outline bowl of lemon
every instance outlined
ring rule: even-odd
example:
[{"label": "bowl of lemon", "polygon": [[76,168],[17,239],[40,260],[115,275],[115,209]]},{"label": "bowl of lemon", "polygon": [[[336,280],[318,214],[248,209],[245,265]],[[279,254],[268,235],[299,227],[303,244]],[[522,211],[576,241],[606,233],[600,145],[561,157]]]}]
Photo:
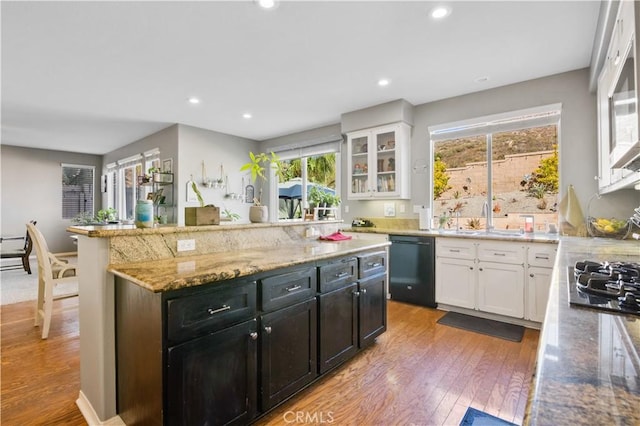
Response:
[{"label": "bowl of lemon", "polygon": [[625,239],[629,234],[631,230],[631,224],[629,221],[612,218],[603,218],[587,217],[587,229],[589,234],[593,237],[597,237],[621,239]]}]

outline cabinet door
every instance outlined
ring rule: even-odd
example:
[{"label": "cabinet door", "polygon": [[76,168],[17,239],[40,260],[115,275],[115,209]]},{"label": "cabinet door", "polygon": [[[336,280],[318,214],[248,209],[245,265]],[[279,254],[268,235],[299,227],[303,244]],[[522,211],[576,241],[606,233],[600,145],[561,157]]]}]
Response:
[{"label": "cabinet door", "polygon": [[385,290],[386,285],[386,275],[383,274],[360,281],[359,286],[359,347],[363,347],[373,342],[377,336],[386,331],[387,316]]},{"label": "cabinet door", "polygon": [[436,257],[436,302],[471,309],[475,309],[475,290],[476,286],[475,269],[475,264],[473,260]]},{"label": "cabinet door", "polygon": [[527,285],[527,306],[528,310],[527,319],[534,321],[541,322],[544,320],[550,287],[552,268],[530,267],[528,268]]},{"label": "cabinet door", "polygon": [[264,412],[293,394],[317,377],[317,307],[316,298],[304,302],[279,310],[261,317],[261,358],[260,362],[261,372],[261,407]]},{"label": "cabinet door", "polygon": [[370,144],[369,139],[371,134],[368,130],[361,132],[356,132],[348,135],[348,152],[349,188],[348,199],[362,199],[371,198],[372,195],[369,178],[369,170],[371,167],[369,153],[369,148]]},{"label": "cabinet door", "polygon": [[257,325],[254,319],[168,349],[167,360],[166,403],[166,424],[175,425],[205,425],[248,424],[255,414],[257,391]]},{"label": "cabinet door", "polygon": [[391,125],[374,128],[348,134],[347,140],[348,148],[348,156],[349,188],[348,199],[392,198],[410,198],[410,172],[408,163],[410,146],[410,126],[404,123],[397,123]]},{"label": "cabinet door", "polygon": [[320,337],[319,342],[320,357],[319,364],[319,372],[323,373],[354,355],[357,350],[358,339],[357,316],[357,283],[352,283],[345,287],[319,296],[320,323],[319,328]]},{"label": "cabinet door", "polygon": [[371,163],[373,167],[371,171],[370,179],[373,179],[373,186],[374,196],[382,198],[396,196],[398,192],[398,180],[397,167],[398,153],[400,149],[400,144],[396,145],[399,136],[398,131],[398,127],[393,127],[381,128],[374,132],[372,136],[371,155],[372,159]]},{"label": "cabinet door", "polygon": [[489,312],[517,318],[524,318],[524,267],[521,265],[479,262],[478,267],[478,309],[485,312]]}]

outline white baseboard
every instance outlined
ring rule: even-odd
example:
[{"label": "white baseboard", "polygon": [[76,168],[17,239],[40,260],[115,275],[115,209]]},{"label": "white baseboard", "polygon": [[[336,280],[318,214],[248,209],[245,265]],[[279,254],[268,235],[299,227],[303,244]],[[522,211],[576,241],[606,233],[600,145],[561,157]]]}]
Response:
[{"label": "white baseboard", "polygon": [[92,426],[99,426],[103,425],[110,426],[126,426],[122,419],[117,415],[111,418],[104,421],[100,420],[98,416],[93,408],[91,404],[82,391],[80,391],[78,399],[77,398],[76,403],[87,423]]}]

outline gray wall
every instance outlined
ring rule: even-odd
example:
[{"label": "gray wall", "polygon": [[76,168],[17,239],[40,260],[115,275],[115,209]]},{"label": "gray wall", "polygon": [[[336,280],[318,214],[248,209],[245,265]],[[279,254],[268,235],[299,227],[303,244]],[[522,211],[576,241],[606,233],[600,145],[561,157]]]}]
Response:
[{"label": "gray wall", "polygon": [[[241,166],[249,161],[248,151],[258,152],[258,142],[245,138],[184,125],[179,125],[179,146],[180,172],[177,176],[178,208],[178,224],[184,224],[184,207],[191,206],[199,206],[198,202],[186,203],[186,183],[193,177],[198,184],[201,193],[206,204],[212,204],[221,208],[221,216],[225,208],[241,216],[240,222],[248,222],[251,203],[225,198],[226,193],[239,193],[243,191],[242,182],[247,186],[250,182],[250,177],[244,172],[240,172]],[[205,162],[207,177],[211,179],[218,179],[220,175],[220,165],[224,166],[224,172],[228,177],[229,187],[224,189],[206,188],[200,185],[202,181],[202,161]],[[264,202],[267,192],[264,192],[263,197]]]},{"label": "gray wall", "polygon": [[[35,219],[47,242],[50,251],[55,252],[75,251],[76,248],[65,229],[72,223],[67,219],[62,219],[62,180],[61,163],[95,166],[94,193],[94,208],[96,212],[101,208],[99,179],[101,174],[102,162],[101,156],[95,155],[0,145],[1,181],[0,187],[1,199],[1,235],[24,235],[26,231],[25,224],[30,220]],[[3,243],[7,248],[11,243]]]},{"label": "gray wall", "polygon": [[241,219],[248,222],[248,212],[250,204],[225,198],[226,190],[202,187],[202,163],[204,159],[208,178],[218,178],[220,174],[220,164],[224,165],[225,174],[229,177],[229,192],[241,192],[242,174],[239,170],[242,165],[248,161],[248,154],[250,150],[256,151],[258,143],[255,141],[231,135],[180,124],[176,124],[109,153],[104,156],[104,165],[159,147],[161,159],[173,158],[175,218],[178,225],[184,225],[184,206],[198,206],[199,203],[186,203],[186,185],[192,175],[198,184],[206,204],[212,204],[221,207],[221,211],[225,208],[241,215]]},{"label": "gray wall", "polygon": [[[597,174],[597,119],[595,94],[589,92],[589,69],[582,69],[547,77],[416,106],[414,110],[414,125],[412,133],[412,162],[418,159],[431,159],[428,126],[553,103],[562,103],[562,110],[560,142],[560,197],[564,195],[569,184],[573,184],[585,215],[589,200],[597,191],[597,183],[594,178]],[[591,209],[591,215],[625,218],[631,215],[640,202],[640,191],[624,190],[594,200]],[[413,173],[411,177],[412,182],[411,201],[395,200],[397,217],[405,218],[418,217],[413,212],[413,205],[428,204],[428,195],[431,182],[429,173]],[[343,212],[347,205],[350,212],[342,214],[346,222],[355,217],[383,217],[383,201],[347,201],[343,202]],[[343,172],[346,177],[346,148],[343,152]],[[341,192],[346,195],[347,183],[345,178]],[[405,209],[405,213],[399,213],[401,206]]]}]

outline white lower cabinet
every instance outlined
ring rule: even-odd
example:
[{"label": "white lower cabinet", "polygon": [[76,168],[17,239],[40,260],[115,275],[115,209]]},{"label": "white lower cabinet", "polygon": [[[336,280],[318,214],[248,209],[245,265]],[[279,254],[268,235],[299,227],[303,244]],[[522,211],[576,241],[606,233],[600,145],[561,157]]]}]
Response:
[{"label": "white lower cabinet", "polygon": [[475,309],[475,304],[476,276],[474,260],[438,257],[436,265],[436,301],[440,303],[463,307],[470,309]]},{"label": "white lower cabinet", "polygon": [[441,304],[537,322],[543,322],[547,301],[552,269],[556,251],[556,246],[552,244],[534,243],[524,243],[490,240],[477,240],[458,238],[439,238],[436,242],[436,302]]},{"label": "white lower cabinet", "polygon": [[478,310],[517,318],[524,318],[524,268],[523,264],[506,264],[483,262],[478,262]]},{"label": "white lower cabinet", "polygon": [[530,244],[527,249],[527,270],[525,274],[526,290],[526,309],[525,318],[531,321],[540,322],[544,320],[549,293],[553,268],[557,251],[557,246],[549,244]]},{"label": "white lower cabinet", "polygon": [[551,281],[552,268],[534,267],[529,266],[526,284],[527,290],[527,306],[528,310],[526,318],[532,321],[542,322],[544,318],[549,294],[549,289]]}]

